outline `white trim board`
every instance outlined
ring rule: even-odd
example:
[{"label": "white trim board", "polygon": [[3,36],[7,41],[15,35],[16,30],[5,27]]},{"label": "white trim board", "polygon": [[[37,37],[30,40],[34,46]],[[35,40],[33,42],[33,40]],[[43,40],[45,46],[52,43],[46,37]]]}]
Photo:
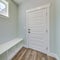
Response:
[{"label": "white trim board", "polygon": [[50,4],[43,5],[39,7],[34,8],[27,10],[26,11],[26,12],[30,12],[38,9],[43,9],[47,7],[50,7],[51,4],[49,3]]},{"label": "white trim board", "polygon": [[53,53],[49,53],[46,55],[48,55],[57,59],[58,60],[60,60],[57,54]]},{"label": "white trim board", "polygon": [[20,39],[16,38],[16,39],[10,41],[2,44],[0,44],[0,55],[7,51],[14,46],[23,40],[24,39]]}]

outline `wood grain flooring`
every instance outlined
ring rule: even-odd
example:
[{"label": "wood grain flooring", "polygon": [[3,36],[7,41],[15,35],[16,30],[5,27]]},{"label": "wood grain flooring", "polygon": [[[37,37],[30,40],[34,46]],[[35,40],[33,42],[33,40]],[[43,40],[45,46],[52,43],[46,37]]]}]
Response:
[{"label": "wood grain flooring", "polygon": [[41,52],[28,48],[24,48],[24,47],[11,59],[14,60],[57,60],[55,58],[48,56],[46,56],[48,55]]}]

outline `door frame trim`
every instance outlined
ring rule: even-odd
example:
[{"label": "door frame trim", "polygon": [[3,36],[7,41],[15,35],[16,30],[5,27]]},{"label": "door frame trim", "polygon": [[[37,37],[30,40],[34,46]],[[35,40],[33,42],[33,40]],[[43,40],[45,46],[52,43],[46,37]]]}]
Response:
[{"label": "door frame trim", "polygon": [[48,3],[48,4],[40,6],[40,7],[33,8],[25,11],[27,12],[25,13],[29,12],[34,11],[38,9],[48,8],[46,7],[50,8],[51,4],[52,3]]},{"label": "door frame trim", "polygon": [[[48,40],[49,38],[48,43],[48,52],[47,53],[51,52],[50,51],[50,9],[51,3],[48,3],[48,4],[40,6],[40,7],[33,8],[28,10],[26,10],[26,15],[27,17],[27,13],[30,12],[40,9],[48,8],[48,22],[49,28],[48,26],[49,32]],[[27,38],[27,32],[28,22],[26,18],[26,38],[27,42],[26,40],[27,43],[26,44],[27,49],[29,45]]]}]

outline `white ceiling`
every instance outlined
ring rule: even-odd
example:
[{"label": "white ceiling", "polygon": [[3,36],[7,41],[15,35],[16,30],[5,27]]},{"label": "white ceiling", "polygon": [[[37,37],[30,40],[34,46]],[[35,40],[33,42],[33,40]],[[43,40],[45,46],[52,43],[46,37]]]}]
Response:
[{"label": "white ceiling", "polygon": [[13,0],[15,3],[19,4],[24,0]]}]

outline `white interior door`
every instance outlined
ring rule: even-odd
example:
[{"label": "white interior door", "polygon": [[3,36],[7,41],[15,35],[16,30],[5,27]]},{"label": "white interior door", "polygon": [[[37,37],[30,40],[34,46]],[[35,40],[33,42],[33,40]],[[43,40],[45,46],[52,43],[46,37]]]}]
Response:
[{"label": "white interior door", "polygon": [[27,35],[28,47],[42,52],[47,53],[49,49],[49,10],[46,6],[46,8],[43,8],[34,10],[27,12],[27,17],[26,15],[27,23],[26,22],[27,25]]}]

